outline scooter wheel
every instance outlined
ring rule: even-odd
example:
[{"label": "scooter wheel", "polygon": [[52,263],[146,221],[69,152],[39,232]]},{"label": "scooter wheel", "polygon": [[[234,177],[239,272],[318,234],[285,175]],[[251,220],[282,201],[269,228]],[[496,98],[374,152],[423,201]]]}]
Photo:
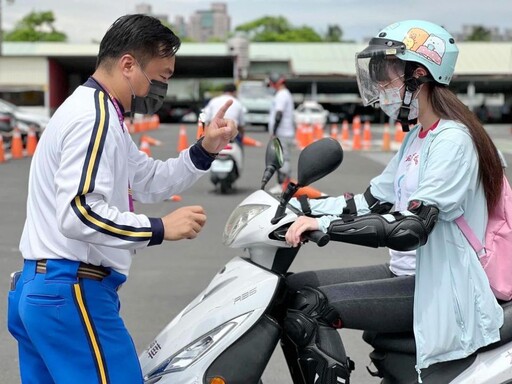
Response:
[{"label": "scooter wheel", "polygon": [[222,194],[226,194],[231,190],[231,186],[230,183],[222,181],[220,183],[220,190]]}]

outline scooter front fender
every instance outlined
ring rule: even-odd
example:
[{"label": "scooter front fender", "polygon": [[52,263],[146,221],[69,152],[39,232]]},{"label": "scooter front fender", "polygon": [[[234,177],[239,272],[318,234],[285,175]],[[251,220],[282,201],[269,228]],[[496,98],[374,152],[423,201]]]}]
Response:
[{"label": "scooter front fender", "polygon": [[262,316],[269,305],[277,289],[280,277],[240,257],[235,257],[214,277],[208,287],[195,298],[181,313],[177,315],[142,353],[139,357],[143,374],[146,380],[156,369],[160,370],[169,358],[176,355],[208,333],[229,321],[238,318],[244,319],[209,348],[202,356],[185,368],[168,373],[162,376],[158,383],[188,384],[201,383],[202,378],[207,369],[222,352],[251,328]]}]

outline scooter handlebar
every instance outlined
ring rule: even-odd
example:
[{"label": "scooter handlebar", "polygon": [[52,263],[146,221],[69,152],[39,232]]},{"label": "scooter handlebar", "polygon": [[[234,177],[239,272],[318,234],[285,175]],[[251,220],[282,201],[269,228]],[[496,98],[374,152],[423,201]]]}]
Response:
[{"label": "scooter handlebar", "polygon": [[326,245],[330,240],[330,236],[327,234],[319,230],[313,230],[315,231],[310,231],[304,232],[302,236],[303,236],[304,240],[306,240],[311,241],[315,243],[320,247],[322,247]]}]

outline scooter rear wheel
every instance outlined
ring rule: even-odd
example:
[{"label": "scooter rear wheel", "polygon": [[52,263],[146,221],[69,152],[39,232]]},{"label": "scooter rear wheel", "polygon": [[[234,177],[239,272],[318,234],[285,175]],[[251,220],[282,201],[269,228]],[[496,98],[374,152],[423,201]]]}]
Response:
[{"label": "scooter rear wheel", "polygon": [[221,181],[220,184],[220,190],[222,194],[227,194],[231,189],[231,184],[229,182],[225,181]]}]

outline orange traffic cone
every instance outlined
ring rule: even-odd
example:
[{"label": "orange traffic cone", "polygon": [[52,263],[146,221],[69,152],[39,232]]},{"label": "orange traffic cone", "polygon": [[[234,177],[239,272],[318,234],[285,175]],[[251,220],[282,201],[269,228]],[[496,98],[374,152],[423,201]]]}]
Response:
[{"label": "orange traffic cone", "polygon": [[4,148],[3,137],[0,133],[0,163],[4,163],[6,161],[5,157]]},{"label": "orange traffic cone", "polygon": [[338,140],[338,128],[337,124],[332,123],[334,124],[331,125],[330,136],[331,138],[335,140]]},{"label": "orange traffic cone", "polygon": [[204,134],[204,123],[200,121],[198,121],[197,128],[196,138],[197,140],[203,136]]},{"label": "orange traffic cone", "polygon": [[18,159],[23,158],[23,144],[20,132],[18,128],[14,128],[11,143],[11,155],[12,159]]},{"label": "orange traffic cone", "polygon": [[148,115],[144,115],[142,121],[142,129],[143,131],[147,131],[150,130],[150,117]]},{"label": "orange traffic cone", "polygon": [[151,129],[156,130],[154,129],[158,129],[160,124],[160,119],[158,114],[155,114],[151,116]]},{"label": "orange traffic cone", "polygon": [[250,146],[261,147],[262,145],[262,143],[261,142],[250,137],[244,134],[242,142],[245,146]]},{"label": "orange traffic cone", "polygon": [[188,148],[188,141],[185,124],[180,126],[179,135],[177,149],[178,152],[180,152]]},{"label": "orange traffic cone", "polygon": [[385,123],[384,126],[383,136],[382,143],[382,151],[390,151],[391,149],[390,138],[389,127],[389,123]]},{"label": "orange traffic cone", "polygon": [[302,150],[306,146],[305,141],[305,125],[301,123],[299,123],[296,130],[296,144],[298,149]]},{"label": "orange traffic cone", "polygon": [[150,146],[159,146],[163,143],[161,141],[147,135],[142,135],[140,139],[140,142],[146,141]]},{"label": "orange traffic cone", "polygon": [[371,133],[370,123],[367,119],[364,123],[363,136],[363,148],[364,150],[368,150],[370,149],[372,136]]},{"label": "orange traffic cone", "polygon": [[151,157],[152,156],[151,152],[150,145],[146,140],[141,140],[140,142],[139,151],[143,152],[148,155],[147,156]]},{"label": "orange traffic cone", "polygon": [[361,141],[361,124],[360,117],[358,116],[354,116],[352,124],[353,134],[353,138],[352,149],[355,150],[359,150],[362,148]]},{"label": "orange traffic cone", "polygon": [[404,132],[403,132],[401,123],[397,121],[395,124],[395,130],[394,141],[398,143],[402,143],[404,135]]},{"label": "orange traffic cone", "polygon": [[342,125],[340,141],[343,143],[341,144],[346,144],[349,140],[349,125],[347,119],[343,120]]},{"label": "orange traffic cone", "polygon": [[324,134],[323,128],[322,124],[318,123],[314,123],[316,124],[313,124],[313,131],[314,141],[322,139]]},{"label": "orange traffic cone", "polygon": [[[317,189],[310,186],[306,186],[298,189],[296,193],[292,197],[297,197],[302,195],[306,195],[309,198],[318,198],[326,195]],[[283,191],[286,190],[287,186],[290,181],[297,184],[297,180],[292,179],[288,179],[282,184],[283,190]]]},{"label": "orange traffic cone", "polygon": [[298,190],[294,195],[294,197],[299,197],[297,196],[305,195],[309,198],[313,199],[318,198],[319,198],[326,195],[325,194],[318,190],[310,186],[306,186],[298,189]]},{"label": "orange traffic cone", "polygon": [[29,130],[27,138],[26,149],[27,156],[33,156],[35,152],[37,145],[37,136],[34,127],[30,126],[32,127],[29,127]]},{"label": "orange traffic cone", "polygon": [[308,146],[310,144],[314,141],[314,133],[313,126],[309,124],[307,125],[305,125],[304,143],[304,147]]},{"label": "orange traffic cone", "polygon": [[132,133],[136,133],[141,132],[141,122],[140,118],[135,118],[133,119],[132,120]]}]

